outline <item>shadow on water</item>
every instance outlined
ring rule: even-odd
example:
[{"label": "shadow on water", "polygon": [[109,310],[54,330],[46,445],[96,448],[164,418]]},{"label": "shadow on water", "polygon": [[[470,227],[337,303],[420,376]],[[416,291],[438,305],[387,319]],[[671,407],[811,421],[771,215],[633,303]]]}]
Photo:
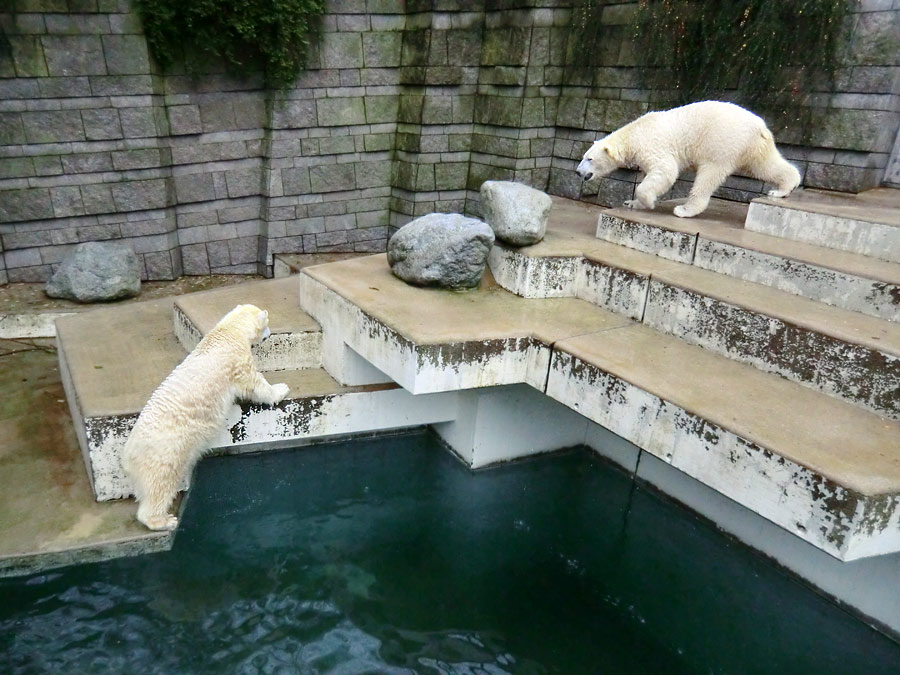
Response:
[{"label": "shadow on water", "polygon": [[640,487],[586,451],[567,452],[472,474],[425,433],[247,456],[212,458],[201,462],[182,527],[171,552],[70,568],[26,578],[0,581],[0,659],[4,672],[137,673],[820,673],[900,672],[900,646],[863,625],[689,512]]}]

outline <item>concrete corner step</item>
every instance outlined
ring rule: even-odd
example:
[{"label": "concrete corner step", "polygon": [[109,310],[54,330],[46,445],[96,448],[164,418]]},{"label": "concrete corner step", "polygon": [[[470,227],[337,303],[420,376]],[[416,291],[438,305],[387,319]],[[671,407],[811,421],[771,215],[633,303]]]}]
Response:
[{"label": "concrete corner step", "polygon": [[[172,333],[173,298],[103,308],[61,319],[58,323],[58,341],[61,374],[72,417],[95,497],[100,501],[131,496],[131,487],[119,465],[119,455],[141,409],[159,384],[188,353]],[[408,427],[450,421],[457,415],[453,402],[416,398],[392,384],[352,387],[341,386],[321,368],[283,370],[266,376],[273,383],[284,382],[290,386],[289,398],[273,407],[246,403],[234,407],[232,419],[212,447],[231,452],[302,443],[307,439]]]},{"label": "concrete corner step", "polygon": [[[692,264],[737,278],[771,287],[839,307],[895,321],[900,321],[900,265],[866,255],[829,248],[824,244],[808,243],[743,229],[748,205],[713,199],[707,212],[696,218],[680,219],[672,214],[672,208],[682,200],[663,201],[653,212],[620,208],[604,211],[597,222],[597,238],[687,264]],[[768,200],[774,204],[781,204],[780,200]]]},{"label": "concrete corner step", "polygon": [[900,189],[883,187],[855,195],[810,189],[798,191],[785,199],[757,198],[751,203],[746,220],[746,229],[771,235],[865,255],[897,263],[900,262]]},{"label": "concrete corner step", "polygon": [[269,312],[271,337],[252,348],[256,364],[260,371],[273,371],[289,369],[316,368],[321,365],[321,332],[318,324],[299,308],[299,286],[296,276],[278,279],[252,282],[229,287],[185,295],[176,299],[174,307],[174,329],[179,341],[187,351],[192,350],[226,313],[239,304],[254,304]]},{"label": "concrete corner step", "polygon": [[900,424],[751,367],[736,362],[640,325],[567,338],[556,343],[547,386],[547,394],[720,492],[837,557],[848,560],[900,549]]}]

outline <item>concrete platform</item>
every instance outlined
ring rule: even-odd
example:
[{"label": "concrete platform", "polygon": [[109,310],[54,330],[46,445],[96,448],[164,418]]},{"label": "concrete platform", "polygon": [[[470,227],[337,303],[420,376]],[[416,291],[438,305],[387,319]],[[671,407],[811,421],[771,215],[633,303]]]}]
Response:
[{"label": "concrete platform", "polygon": [[249,298],[254,298],[252,303],[269,312],[270,338],[252,348],[256,365],[262,372],[317,367],[321,366],[321,332],[317,323],[310,317],[298,309],[299,282],[295,276],[266,282],[252,282],[229,288],[184,295],[176,299],[174,306],[174,323],[176,336],[186,351],[191,351],[225,314],[239,304],[247,303]]},{"label": "concrete platform", "polygon": [[[578,297],[696,344],[843,399],[882,415],[900,419],[900,324],[817,302],[760,284],[752,283],[589,237],[582,230],[574,226],[531,247],[514,248],[495,245],[490,254],[490,266],[499,284],[523,297]],[[676,217],[665,214],[653,214],[655,224]],[[708,231],[714,224],[691,230]]]},{"label": "concrete platform", "polygon": [[758,198],[752,201],[747,215],[746,229],[771,235],[861,254],[893,262],[900,262],[900,189],[885,187],[871,190],[855,195],[810,189],[798,191],[785,199]]}]

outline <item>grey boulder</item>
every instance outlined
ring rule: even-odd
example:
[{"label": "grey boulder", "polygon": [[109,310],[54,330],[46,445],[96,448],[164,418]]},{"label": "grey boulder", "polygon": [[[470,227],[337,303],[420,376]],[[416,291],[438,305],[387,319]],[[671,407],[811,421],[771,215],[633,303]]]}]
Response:
[{"label": "grey boulder", "polygon": [[483,218],[492,228],[498,240],[517,246],[529,245],[541,241],[545,234],[552,201],[547,194],[523,184],[506,181],[485,181],[480,188],[481,205]]},{"label": "grey boulder", "polygon": [[136,296],[140,291],[140,267],[138,259],[131,247],[124,243],[107,241],[108,242],[88,242],[76,245],[65,257],[45,286],[45,292],[50,297],[71,299],[80,302],[95,302],[112,300]]},{"label": "grey boulder", "polygon": [[451,288],[469,288],[477,286],[483,275],[489,250],[494,242],[494,233],[487,224],[479,220],[458,214],[433,213],[416,219],[399,229],[390,239],[387,249],[388,260],[395,275],[410,284]]}]

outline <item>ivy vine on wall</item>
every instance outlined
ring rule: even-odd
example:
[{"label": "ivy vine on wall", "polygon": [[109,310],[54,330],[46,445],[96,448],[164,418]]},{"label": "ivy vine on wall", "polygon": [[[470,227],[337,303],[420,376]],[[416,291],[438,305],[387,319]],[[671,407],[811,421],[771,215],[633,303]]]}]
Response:
[{"label": "ivy vine on wall", "polygon": [[324,9],[324,0],[136,0],[150,50],[159,64],[166,69],[183,58],[189,70],[200,73],[208,63],[220,59],[224,61],[229,71],[238,74],[263,72],[267,86],[278,88],[290,87],[305,62],[310,34],[314,32],[316,21]]}]

